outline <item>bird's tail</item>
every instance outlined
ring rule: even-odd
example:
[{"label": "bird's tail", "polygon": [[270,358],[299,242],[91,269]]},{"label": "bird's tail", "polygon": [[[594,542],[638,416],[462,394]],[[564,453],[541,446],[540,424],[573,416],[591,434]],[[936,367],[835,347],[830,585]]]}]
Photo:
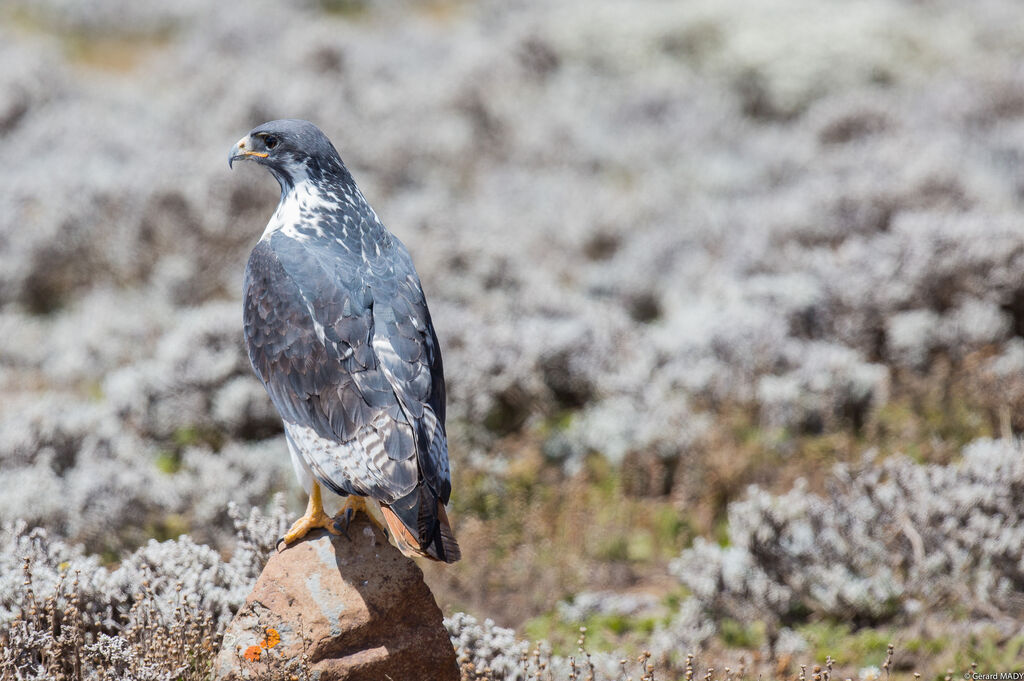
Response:
[{"label": "bird's tail", "polygon": [[381,504],[381,511],[398,548],[407,556],[420,556],[439,561],[453,563],[461,558],[461,553],[445,511],[444,503],[424,485],[420,485],[408,495],[390,505]]}]

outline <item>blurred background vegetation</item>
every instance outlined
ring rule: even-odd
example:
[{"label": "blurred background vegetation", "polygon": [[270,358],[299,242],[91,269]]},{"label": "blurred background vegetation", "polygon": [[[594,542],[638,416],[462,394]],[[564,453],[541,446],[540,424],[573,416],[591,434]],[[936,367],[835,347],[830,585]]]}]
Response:
[{"label": "blurred background vegetation", "polygon": [[[385,223],[410,247],[423,281],[445,356],[453,478],[452,518],[466,559],[453,566],[422,565],[465,658],[492,666],[494,678],[518,678],[509,640],[544,641],[556,657],[577,654],[579,630],[607,666],[649,650],[662,678],[684,675],[687,651],[707,666],[789,677],[831,655],[838,675],[871,678],[897,644],[887,673],[959,676],[973,661],[981,672],[1018,669],[1024,645],[1024,456],[1017,439],[1024,426],[1024,49],[1020,7],[1010,0],[721,1],[395,2],[316,0],[247,3],[9,0],[0,7],[0,391],[0,520],[6,528],[0,558],[0,628],[7,632],[25,602],[20,563],[29,546],[43,582],[72,560],[128,582],[151,539],[184,567],[201,554],[178,536],[210,546],[224,562],[238,552],[237,519],[284,491],[293,512],[301,505],[276,415],[250,369],[241,344],[240,285],[245,259],[277,201],[276,186],[256,168],[227,172],[224,155],[237,137],[265,119],[307,117],[327,131]],[[204,637],[244,592],[258,561],[235,557],[217,609],[198,596]],[[123,635],[130,607],[106,581],[88,587],[110,636]]]}]

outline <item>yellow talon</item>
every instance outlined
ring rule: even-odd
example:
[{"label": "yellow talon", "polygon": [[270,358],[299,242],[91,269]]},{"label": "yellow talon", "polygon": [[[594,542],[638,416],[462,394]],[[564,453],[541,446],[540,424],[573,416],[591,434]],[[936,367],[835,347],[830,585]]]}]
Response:
[{"label": "yellow talon", "polygon": [[366,497],[353,495],[349,495],[336,517],[339,521],[344,523],[346,528],[356,513],[362,512],[369,518],[371,522],[387,535],[386,527],[375,515],[366,501]]},{"label": "yellow talon", "polygon": [[314,480],[306,511],[304,515],[295,522],[283,538],[284,544],[290,544],[300,539],[313,529],[322,528],[327,530],[333,534],[342,534],[334,526],[334,519],[324,512],[319,484]]}]

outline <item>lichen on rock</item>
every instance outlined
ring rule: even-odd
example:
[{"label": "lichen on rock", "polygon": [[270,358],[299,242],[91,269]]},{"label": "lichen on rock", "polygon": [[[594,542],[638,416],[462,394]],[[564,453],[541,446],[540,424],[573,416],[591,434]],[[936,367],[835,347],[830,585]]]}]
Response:
[{"label": "lichen on rock", "polygon": [[386,678],[456,681],[459,677],[455,653],[439,609],[416,564],[393,547],[380,529],[361,514],[352,522],[347,535],[335,536],[320,530],[271,556],[257,583],[225,633],[214,668],[218,680],[286,678],[289,673],[327,680]]}]

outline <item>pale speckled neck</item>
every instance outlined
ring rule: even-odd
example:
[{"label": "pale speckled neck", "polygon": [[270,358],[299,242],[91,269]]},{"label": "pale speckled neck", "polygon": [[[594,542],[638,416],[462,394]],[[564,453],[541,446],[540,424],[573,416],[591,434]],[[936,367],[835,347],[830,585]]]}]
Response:
[{"label": "pale speckled neck", "polygon": [[365,251],[364,237],[369,235],[374,243],[376,254],[380,252],[378,241],[388,242],[391,237],[354,182],[336,183],[325,177],[305,173],[293,172],[291,176],[292,182],[286,187],[283,183],[281,199],[261,238],[265,240],[278,233],[303,243],[325,239],[338,243],[351,251],[360,252]]}]

